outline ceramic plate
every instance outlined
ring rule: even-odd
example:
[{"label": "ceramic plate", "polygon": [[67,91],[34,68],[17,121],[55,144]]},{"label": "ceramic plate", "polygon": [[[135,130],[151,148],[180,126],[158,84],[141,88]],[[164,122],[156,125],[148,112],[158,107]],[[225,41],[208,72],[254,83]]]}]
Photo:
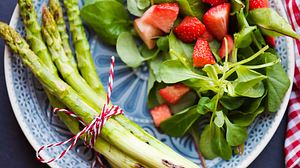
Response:
[{"label": "ceramic plate", "polygon": [[[6,46],[5,53],[5,70],[6,82],[10,100],[16,117],[25,135],[36,151],[41,145],[65,140],[71,135],[61,122],[51,113],[49,104],[47,99],[40,84],[34,77],[30,70],[23,66],[19,58],[11,53]],[[148,132],[171,147],[176,151],[185,157],[200,165],[195,148],[190,137],[178,138],[173,138],[159,132],[154,126],[150,115],[147,108],[147,90],[148,68],[146,64],[134,70],[125,66],[117,56],[115,69],[115,83],[112,98],[113,103],[119,105],[126,111],[126,115]],[[245,153],[241,156],[233,156],[230,161],[225,161],[218,158],[206,162],[208,167],[246,167],[254,160],[267,144],[276,130],[285,112],[287,105],[291,89],[290,87],[277,113],[265,114],[259,117],[248,129],[249,137],[245,144]],[[89,41],[91,46],[91,50],[96,67],[102,83],[106,86],[108,78],[108,73],[111,55],[117,55],[114,47],[110,47],[103,44],[95,35],[92,31],[86,29]],[[50,164],[51,167],[88,167],[93,157],[93,153],[88,149],[81,142],[70,152],[64,157],[58,161]],[[281,37],[276,39],[276,49],[281,58],[282,64],[287,72],[291,81],[293,80],[294,60],[294,46],[291,38]],[[10,23],[23,37],[25,33],[23,25],[20,18],[18,6],[17,5]],[[286,12],[281,1],[271,1],[271,6],[278,11],[279,14],[286,18]],[[52,157],[67,146],[64,146],[41,153],[44,158]],[[34,4],[40,20],[41,12],[41,6],[47,2],[47,0],[35,0]],[[82,5],[82,0],[79,5]]]}]

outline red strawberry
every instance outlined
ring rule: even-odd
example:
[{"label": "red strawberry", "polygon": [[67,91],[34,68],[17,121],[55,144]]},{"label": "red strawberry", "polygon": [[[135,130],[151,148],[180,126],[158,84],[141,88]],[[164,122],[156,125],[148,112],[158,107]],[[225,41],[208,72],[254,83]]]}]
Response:
[{"label": "red strawberry", "polygon": [[249,10],[252,10],[258,8],[267,8],[269,7],[269,3],[268,0],[249,0]]},{"label": "red strawberry", "polygon": [[230,3],[226,3],[213,7],[206,12],[203,17],[203,21],[205,25],[209,32],[219,40],[222,40],[223,38],[227,33],[228,29],[228,25],[230,10]]},{"label": "red strawberry", "polygon": [[224,58],[226,54],[225,38],[226,38],[228,46],[228,54],[230,55],[232,51],[234,46],[234,42],[231,36],[230,35],[226,35],[223,40],[221,46],[219,50],[219,56],[222,58]]},{"label": "red strawberry", "polygon": [[202,2],[210,4],[213,6],[214,6],[228,2],[228,0],[202,0]]},{"label": "red strawberry", "polygon": [[190,88],[180,83],[176,83],[178,84],[171,85],[159,90],[160,95],[168,102],[174,104],[176,104],[181,97],[185,94],[190,91]]},{"label": "red strawberry", "polygon": [[163,34],[163,32],[149,24],[145,23],[143,19],[142,21],[142,18],[139,18],[134,20],[134,27],[135,31],[136,31],[147,46],[150,49],[154,48],[156,43],[155,39],[154,38],[159,36]]},{"label": "red strawberry", "polygon": [[152,116],[154,123],[156,127],[159,127],[160,123],[165,120],[169,118],[170,116],[171,118],[171,111],[169,107],[165,104],[164,104],[157,106],[151,109],[150,112]]},{"label": "red strawberry", "polygon": [[155,27],[165,32],[166,33],[170,32],[170,30],[172,27],[177,17],[179,12],[179,8],[177,4],[178,3],[161,3],[163,4],[155,5],[151,6],[143,15],[142,17],[145,22],[150,24]]},{"label": "red strawberry", "polygon": [[213,40],[214,39],[213,34],[212,36],[210,32],[209,34],[209,30],[208,32],[206,28],[205,30],[201,36],[200,37],[208,41],[209,42]]},{"label": "red strawberry", "polygon": [[199,38],[196,43],[194,47],[193,57],[193,65],[196,67],[202,67],[206,65],[207,64],[214,64],[216,63],[209,46],[209,44],[205,39]]},{"label": "red strawberry", "polygon": [[275,41],[275,37],[267,36],[265,36],[265,39],[268,45],[272,46],[270,47],[275,47],[276,43]]},{"label": "red strawberry", "polygon": [[176,28],[175,26],[174,32],[178,38],[185,42],[189,43],[195,41],[201,35],[202,35],[205,30],[205,27],[199,19],[195,17],[190,16],[186,16],[182,21]]}]

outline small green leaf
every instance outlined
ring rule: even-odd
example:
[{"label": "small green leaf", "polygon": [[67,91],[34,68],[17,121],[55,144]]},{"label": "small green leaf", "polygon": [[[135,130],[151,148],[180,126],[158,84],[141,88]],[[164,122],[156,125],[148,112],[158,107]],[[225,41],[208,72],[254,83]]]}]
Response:
[{"label": "small green leaf", "polygon": [[184,135],[190,128],[197,119],[201,116],[197,111],[196,105],[191,107],[186,109],[181,112],[177,113],[168,119],[164,121],[160,124],[160,129],[165,133],[171,136],[175,137],[179,137]]},{"label": "small green leaf", "polygon": [[167,60],[161,64],[159,72],[160,72],[160,76],[163,82],[168,83],[175,83],[186,80],[192,78],[204,79],[208,79],[207,77],[197,74],[184,66],[179,61],[175,60]]},{"label": "small green leaf", "polygon": [[168,36],[164,36],[159,38],[158,39],[156,42],[158,48],[162,51],[168,52],[169,50],[169,40]]},{"label": "small green leaf", "polygon": [[207,97],[201,97],[198,103],[197,108],[198,113],[203,115],[210,111],[212,110],[210,108],[209,110],[206,106],[210,101],[211,100]]},{"label": "small green leaf", "polygon": [[245,27],[239,32],[234,34],[234,44],[236,48],[244,48],[249,47],[252,42],[252,37],[251,37],[253,32],[256,28],[256,26],[248,26],[250,27]]},{"label": "small green leaf", "polygon": [[222,111],[216,111],[215,115],[216,114],[214,121],[214,123],[217,127],[221,128],[224,124],[224,116]]},{"label": "small green leaf", "polygon": [[300,39],[300,35],[297,34],[292,28],[288,22],[277,13],[274,9],[270,8],[258,8],[250,11],[248,16],[249,22],[256,25],[260,28],[261,28],[262,32],[268,35],[276,36],[283,35],[289,36],[295,38]]},{"label": "small green leaf", "polygon": [[137,1],[137,5],[138,9],[143,10],[144,10],[150,6],[150,0],[135,0]]},{"label": "small green leaf", "polygon": [[159,49],[155,48],[150,50],[144,43],[140,48],[140,52],[142,57],[144,61],[154,59],[156,56],[157,58],[158,52],[159,54]]},{"label": "small green leaf", "polygon": [[241,66],[236,70],[238,77],[238,78],[236,81],[234,90],[237,95],[248,97],[256,98],[261,97],[264,93],[265,90],[262,80],[266,79],[267,77],[253,70],[251,70],[243,66]]},{"label": "small green leaf", "polygon": [[175,60],[179,60],[182,64],[188,68],[192,68],[192,62],[191,60],[193,52],[193,45],[191,44],[183,43],[181,40],[177,39],[173,32],[172,31],[169,35],[169,51],[171,58]]},{"label": "small green leaf", "polygon": [[181,14],[185,15],[186,16],[194,16],[201,20],[202,20],[202,17],[208,7],[209,6],[201,1],[197,0],[178,0],[178,2]]},{"label": "small green leaf", "polygon": [[199,145],[199,149],[201,153],[206,159],[211,159],[209,160],[216,158],[218,156],[213,150],[213,131],[212,133],[209,125],[207,125],[203,130],[200,137]]},{"label": "small green leaf", "polygon": [[117,40],[116,51],[117,49],[118,54],[123,62],[127,65],[131,67],[135,68],[141,65],[144,60],[144,58],[142,57],[132,36],[129,32],[124,32],[120,34]]},{"label": "small green leaf", "polygon": [[149,73],[149,74],[147,86],[147,94],[148,96],[150,92],[154,85],[155,81],[156,81],[155,76],[152,70],[150,68]]},{"label": "small green leaf", "polygon": [[224,132],[219,128],[214,126],[214,127],[210,129],[214,129],[214,136],[212,140],[213,146],[213,152],[220,156],[221,158],[225,160],[229,160],[231,158],[232,154],[232,150],[230,146],[226,140],[224,136]]},{"label": "small green leaf", "polygon": [[245,101],[246,100],[242,97],[232,97],[228,95],[225,94],[220,100],[220,102],[222,105],[224,107],[229,110],[233,110],[237,109],[242,106]]},{"label": "small green leaf", "polygon": [[206,75],[214,81],[218,81],[218,73],[216,68],[214,67],[217,67],[210,64],[205,65],[202,69],[202,70],[208,74]]},{"label": "small green leaf", "polygon": [[[279,107],[282,101],[282,100],[290,86],[290,81],[285,71],[280,63],[278,63],[270,67],[265,67],[266,75],[268,78],[266,83],[268,88],[267,103],[268,111],[273,112],[275,112]],[[270,53],[266,53],[262,55],[265,57],[265,63],[273,61],[277,59],[278,59],[276,55]]]},{"label": "small green leaf", "polygon": [[230,1],[231,3],[231,13],[234,14],[241,11],[241,9],[242,9],[246,6],[239,0],[232,0]]},{"label": "small green leaf", "polygon": [[250,113],[238,112],[238,111],[231,115],[229,115],[229,117],[234,124],[239,126],[246,127],[252,124],[256,117],[263,112],[264,112],[264,107],[261,107],[257,108],[254,112]]},{"label": "small green leaf", "polygon": [[222,61],[218,53],[219,52],[220,44],[217,40],[214,39],[213,41],[209,42],[209,45],[212,52],[217,62],[221,62]]},{"label": "small green leaf", "polygon": [[195,92],[191,91],[187,93],[188,94],[183,95],[181,99],[174,105],[172,105],[170,106],[172,113],[177,113],[189,107],[193,106],[198,98],[197,94]]},{"label": "small green leaf", "polygon": [[229,121],[227,117],[225,117],[226,129],[226,139],[229,145],[232,146],[237,146],[243,144],[246,140],[248,136],[248,135],[247,131],[245,127],[241,127],[235,124],[233,124]]},{"label": "small green leaf", "polygon": [[145,7],[144,9],[140,9],[138,6],[138,4],[140,0],[127,0],[127,8],[130,14],[131,14],[135,16],[139,16],[138,17],[142,16],[145,10]]}]

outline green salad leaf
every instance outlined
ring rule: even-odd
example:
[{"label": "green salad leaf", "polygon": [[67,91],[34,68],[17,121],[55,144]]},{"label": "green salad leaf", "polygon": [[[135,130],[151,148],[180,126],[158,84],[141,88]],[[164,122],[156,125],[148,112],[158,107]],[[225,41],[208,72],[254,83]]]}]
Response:
[{"label": "green salad leaf", "polygon": [[217,157],[219,155],[215,153],[213,149],[214,147],[213,141],[214,133],[211,131],[210,126],[211,125],[206,125],[201,134],[199,144],[199,149],[201,153],[205,158],[209,159],[213,159]]},{"label": "green salad leaf", "polygon": [[182,136],[186,133],[197,119],[201,116],[197,111],[196,105],[186,109],[181,112],[177,113],[171,117],[164,121],[160,124],[160,129],[165,133],[171,136],[177,137]]},{"label": "green salad leaf", "polygon": [[135,41],[132,35],[128,32],[122,32],[119,36],[117,40],[116,49],[119,56],[122,61],[127,65],[131,67],[135,68],[141,65],[144,60],[139,51]]},{"label": "green salad leaf", "polygon": [[263,112],[264,112],[264,107],[260,107],[256,109],[256,110],[251,113],[239,112],[241,111],[235,111],[235,113],[229,116],[231,120],[234,124],[239,126],[246,127],[252,124],[256,117]]},{"label": "green salad leaf", "polygon": [[276,11],[271,8],[256,8],[258,9],[251,10],[247,18],[248,18],[250,23],[256,25],[261,29],[264,34],[271,36],[277,36],[284,35],[299,39],[300,39],[300,35],[299,35],[295,32],[287,21],[279,15]]},{"label": "green salad leaf", "polygon": [[135,15],[133,16],[138,16],[138,17],[142,16],[145,11],[150,5],[150,0],[127,0],[127,8],[130,14]]},{"label": "green salad leaf", "polygon": [[237,146],[242,144],[246,141],[248,134],[246,128],[235,124],[232,124],[227,117],[225,117],[226,129],[226,139],[229,145],[232,146]]},{"label": "green salad leaf", "polygon": [[256,31],[256,26],[248,26],[250,27],[245,27],[239,32],[234,34],[234,44],[236,48],[245,48],[249,46],[252,42],[252,34],[255,29]]},{"label": "green salad leaf", "polygon": [[126,10],[123,5],[123,4],[115,0],[97,0],[96,2],[88,5],[86,5],[81,9],[81,13],[80,14],[82,18],[97,34],[101,39],[102,40],[108,44],[113,45],[115,45],[117,41],[118,36],[123,32],[128,32],[132,29],[131,21]]},{"label": "green salad leaf", "polygon": [[213,147],[213,152],[215,153],[223,159],[225,160],[229,160],[230,159],[232,154],[232,150],[230,146],[226,140],[224,134],[223,130],[222,129],[215,126],[212,126],[214,127],[210,129],[214,129],[214,135],[212,139]]},{"label": "green salad leaf", "polygon": [[[291,84],[289,79],[283,68],[280,63],[278,63],[270,67],[267,67],[265,71],[266,71],[267,81],[268,92],[267,99],[267,103],[268,111],[273,112],[275,112],[279,107],[282,101],[282,100]],[[279,58],[275,55],[270,53],[267,53],[263,54],[266,63],[270,62],[275,60]]]}]

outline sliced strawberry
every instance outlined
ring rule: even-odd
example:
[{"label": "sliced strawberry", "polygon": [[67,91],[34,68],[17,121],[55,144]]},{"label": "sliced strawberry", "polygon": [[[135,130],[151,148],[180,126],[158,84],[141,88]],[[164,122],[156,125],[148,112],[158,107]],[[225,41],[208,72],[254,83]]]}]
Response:
[{"label": "sliced strawberry", "polygon": [[259,8],[267,8],[269,7],[269,3],[268,0],[249,0],[249,10],[251,10]]},{"label": "sliced strawberry", "polygon": [[154,123],[156,127],[159,127],[160,123],[165,120],[171,117],[171,111],[167,104],[163,104],[158,106],[157,106],[151,109],[150,112],[152,116]]},{"label": "sliced strawberry", "polygon": [[272,46],[270,47],[275,47],[276,44],[275,37],[267,36],[265,36],[265,39],[268,45]]},{"label": "sliced strawberry", "polygon": [[211,42],[214,38],[212,34],[210,33],[209,32],[206,28],[205,30],[201,36],[200,37],[208,41],[209,42]]},{"label": "sliced strawberry", "polygon": [[140,18],[134,20],[134,27],[135,31],[136,31],[147,46],[149,49],[153,49],[154,48],[156,43],[155,38],[163,34],[163,32],[149,24],[146,23]]},{"label": "sliced strawberry", "polygon": [[228,30],[228,25],[230,10],[230,3],[226,3],[213,7],[206,12],[203,17],[203,21],[205,25],[209,32],[219,40],[222,40],[225,35],[227,34]]},{"label": "sliced strawberry", "polygon": [[145,22],[150,24],[155,27],[165,32],[166,33],[170,32],[170,30],[172,27],[177,17],[179,12],[179,8],[177,4],[178,3],[161,3],[163,4],[155,5],[151,6],[143,15],[142,17],[145,21]]},{"label": "sliced strawberry", "polygon": [[223,39],[221,46],[219,50],[219,56],[222,58],[224,58],[226,54],[226,50],[225,39],[226,38],[228,46],[228,55],[230,55],[232,51],[234,46],[234,42],[231,36],[230,35],[226,35]]},{"label": "sliced strawberry", "polygon": [[225,3],[229,1],[227,0],[202,0],[202,2],[210,4],[213,6],[219,5]]},{"label": "sliced strawberry", "polygon": [[176,83],[178,84],[171,85],[159,90],[160,95],[168,102],[174,104],[176,104],[181,97],[185,94],[190,91],[190,88],[180,83]]},{"label": "sliced strawberry", "polygon": [[201,35],[202,35],[205,30],[205,27],[199,19],[195,17],[190,16],[186,16],[182,21],[174,30],[174,32],[178,38],[185,42],[189,43],[195,41]]},{"label": "sliced strawberry", "polygon": [[196,43],[194,47],[193,56],[193,65],[196,67],[202,67],[206,65],[207,64],[214,64],[216,63],[209,46],[209,44],[205,39],[199,38]]}]

